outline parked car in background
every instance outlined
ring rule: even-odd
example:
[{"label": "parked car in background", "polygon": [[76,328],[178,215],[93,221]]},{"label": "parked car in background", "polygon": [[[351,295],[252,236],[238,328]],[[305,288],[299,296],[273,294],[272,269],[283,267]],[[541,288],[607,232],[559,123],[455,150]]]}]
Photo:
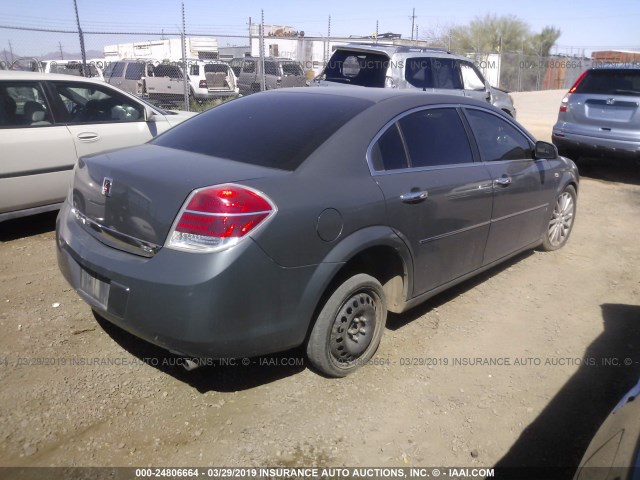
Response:
[{"label": "parked car in background", "polygon": [[242,68],[243,58],[233,58],[228,62],[237,78],[239,78],[240,74]]},{"label": "parked car in background", "polygon": [[146,95],[144,79],[150,75],[155,65],[160,62],[151,58],[141,59],[125,59],[108,63],[105,67],[104,72],[104,77],[105,81],[131,94],[138,96]]},{"label": "parked car in background", "polygon": [[81,60],[41,60],[42,70],[45,73],[55,73],[81,76],[89,78],[95,78],[100,80],[104,80],[103,70],[94,63],[88,62],[86,64],[86,70]]},{"label": "parked car in background", "polygon": [[609,67],[588,69],[578,79],[563,99],[560,108],[557,121],[552,130],[552,141],[563,155],[576,159],[582,155],[619,157],[640,160],[640,68],[626,68]]},{"label": "parked car in background", "polygon": [[185,357],[208,358],[249,357],[305,345],[311,364],[328,376],[346,376],[371,359],[380,343],[388,311],[402,313],[443,290],[528,249],[556,250],[566,244],[575,220],[578,173],[573,161],[560,157],[552,144],[535,141],[514,119],[485,102],[463,97],[386,89],[294,88],[249,95],[207,111],[142,146],[111,152],[81,160],[57,224],[58,265],[68,282],[99,315],[141,338]]},{"label": "parked car in background", "polygon": [[[265,57],[264,62],[265,84],[265,89],[268,90],[291,87],[302,87],[308,84],[301,65],[296,61],[271,57]],[[260,57],[244,57],[242,60],[242,65],[238,79],[239,89],[240,94],[245,95],[261,91],[262,63]]]},{"label": "parked car in background", "polygon": [[194,114],[187,112],[170,112],[162,110],[99,80],[67,75],[9,71],[0,71],[0,144],[2,148],[0,167],[0,221],[59,208],[68,191],[72,170],[80,157],[112,149],[144,143]]},{"label": "parked car in background", "polygon": [[185,95],[190,93],[188,84],[185,91],[184,76],[182,67],[174,63],[160,63],[148,67],[147,71],[147,75],[143,80],[143,95],[147,97],[150,102],[163,105],[184,105]]},{"label": "parked car in background", "polygon": [[226,98],[238,95],[239,89],[237,79],[231,66],[225,62],[209,60],[187,59],[189,84],[190,84],[190,95],[196,100],[200,102],[206,101],[218,98]]},{"label": "parked car in background", "polygon": [[352,86],[420,90],[431,93],[456,94],[473,98],[491,103],[515,118],[516,111],[511,98],[506,91],[493,87],[487,82],[478,68],[469,58],[451,54],[441,49],[405,46],[350,44],[337,47],[323,71],[313,82],[311,86]]}]

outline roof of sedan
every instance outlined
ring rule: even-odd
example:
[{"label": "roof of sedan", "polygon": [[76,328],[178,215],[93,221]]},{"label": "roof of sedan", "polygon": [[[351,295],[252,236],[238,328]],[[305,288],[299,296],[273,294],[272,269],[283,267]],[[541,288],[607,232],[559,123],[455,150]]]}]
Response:
[{"label": "roof of sedan", "polygon": [[32,72],[28,71],[10,70],[0,70],[0,79],[5,80],[30,80],[34,81],[49,80],[71,80],[104,84],[105,82],[97,79],[78,76],[76,75],[71,75],[52,73]]},{"label": "roof of sedan", "polygon": [[387,100],[397,98],[414,98],[417,105],[444,104],[467,104],[487,107],[491,107],[490,103],[484,102],[460,95],[451,95],[435,93],[427,93],[417,90],[398,90],[386,88],[374,88],[354,86],[350,86],[344,87],[338,86],[336,87],[303,87],[280,89],[262,93],[260,95],[270,94],[271,95],[313,95],[317,96],[321,95],[354,98],[371,101],[373,103],[378,103]]}]

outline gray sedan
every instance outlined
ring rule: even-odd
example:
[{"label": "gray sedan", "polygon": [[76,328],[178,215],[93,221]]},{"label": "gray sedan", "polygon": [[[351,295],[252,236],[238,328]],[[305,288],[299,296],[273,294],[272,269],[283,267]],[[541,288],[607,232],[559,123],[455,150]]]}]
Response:
[{"label": "gray sedan", "polygon": [[188,358],[224,358],[262,355],[303,345],[314,368],[329,376],[345,376],[373,357],[383,334],[387,312],[401,313],[443,290],[528,249],[556,250],[566,243],[574,222],[579,175],[573,162],[558,156],[554,145],[536,141],[511,117],[484,102],[462,97],[378,89],[287,89],[242,97],[193,118],[144,145],[82,159],[76,168],[73,184],[57,222],[58,263],[66,279],[99,315],[137,336]]}]

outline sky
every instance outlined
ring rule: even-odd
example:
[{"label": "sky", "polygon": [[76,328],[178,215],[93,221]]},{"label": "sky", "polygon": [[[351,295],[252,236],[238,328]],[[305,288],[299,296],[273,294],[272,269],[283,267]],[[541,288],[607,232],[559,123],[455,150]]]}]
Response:
[{"label": "sky", "polygon": [[[468,23],[475,18],[489,14],[513,15],[529,24],[534,33],[547,25],[559,28],[562,33],[557,43],[561,53],[610,49],[640,50],[640,1],[608,0],[523,1],[511,0],[454,0],[434,2],[410,0],[302,0],[256,1],[184,0],[186,32],[229,35],[246,35],[249,17],[258,23],[263,9],[265,23],[289,25],[309,36],[327,36],[329,15],[331,17],[331,36],[368,35],[375,32],[377,20],[379,33],[394,32],[410,38],[413,7],[419,36],[431,31]],[[31,27],[64,30],[77,29],[73,0],[3,0],[0,17],[0,51],[10,47],[18,54],[39,55],[62,48],[68,52],[79,52],[78,36],[64,33],[43,33],[9,29],[1,27]],[[76,0],[83,31],[155,31],[178,32],[182,24],[181,0]],[[132,41],[116,35],[87,35],[86,48],[100,50],[103,45]],[[219,38],[219,45],[247,44],[240,39]]]}]

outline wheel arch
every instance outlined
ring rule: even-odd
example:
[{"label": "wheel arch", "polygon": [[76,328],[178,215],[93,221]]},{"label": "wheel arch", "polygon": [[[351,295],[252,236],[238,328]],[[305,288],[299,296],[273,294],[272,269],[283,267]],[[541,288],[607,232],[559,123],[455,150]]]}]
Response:
[{"label": "wheel arch", "polygon": [[401,313],[413,286],[413,261],[408,247],[389,227],[377,226],[362,229],[345,238],[334,247],[325,258],[304,291],[303,298],[307,298],[305,311],[309,312],[308,319],[307,338],[313,327],[319,311],[333,291],[348,278],[358,273],[366,273],[377,279],[383,285],[388,311]]}]

